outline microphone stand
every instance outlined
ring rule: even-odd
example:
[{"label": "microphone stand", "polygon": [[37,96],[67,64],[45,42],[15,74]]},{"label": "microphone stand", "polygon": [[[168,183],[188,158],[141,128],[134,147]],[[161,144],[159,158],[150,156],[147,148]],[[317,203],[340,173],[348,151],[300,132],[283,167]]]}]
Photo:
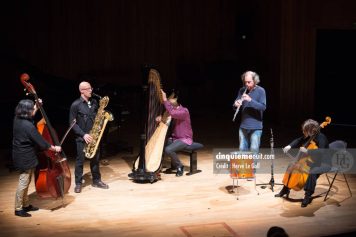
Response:
[{"label": "microphone stand", "polygon": [[268,186],[266,185],[270,185],[271,187],[272,192],[274,192],[274,186],[277,185],[284,185],[281,183],[275,183],[274,178],[274,146],[273,133],[272,128],[270,129],[271,133],[270,143],[271,151],[271,155],[273,159],[271,159],[271,178],[269,182],[269,183],[256,184],[256,186],[261,186],[262,189],[264,189]]}]

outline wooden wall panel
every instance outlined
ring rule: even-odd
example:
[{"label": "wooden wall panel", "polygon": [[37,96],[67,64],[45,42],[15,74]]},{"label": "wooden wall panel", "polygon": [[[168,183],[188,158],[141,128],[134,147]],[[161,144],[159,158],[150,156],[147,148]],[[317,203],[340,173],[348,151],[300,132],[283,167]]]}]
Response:
[{"label": "wooden wall panel", "polygon": [[[144,63],[156,64],[159,68],[166,87],[171,87],[179,84],[191,86],[188,82],[195,80],[205,84],[201,88],[202,96],[206,97],[219,90],[226,94],[225,101],[217,101],[217,107],[233,98],[233,90],[241,85],[239,73],[250,68],[260,73],[263,86],[267,88],[269,117],[281,122],[293,120],[298,123],[307,117],[312,117],[314,110],[316,29],[351,29],[355,20],[356,4],[355,0],[277,0],[273,1],[255,0],[249,2],[240,0],[112,0],[98,1],[94,0],[32,1],[13,0],[9,5],[8,11],[4,11],[1,17],[5,34],[2,45],[11,54],[45,73],[73,80],[79,79],[84,75],[90,75],[102,82],[113,82],[119,85],[141,85],[140,67]],[[245,26],[251,35],[245,41],[240,38],[240,23],[247,23]],[[227,70],[234,71],[227,74]]]},{"label": "wooden wall panel", "polygon": [[316,0],[312,1],[304,0],[299,1],[293,0],[281,1],[281,45],[280,50],[281,54],[280,69],[280,116],[279,120],[288,123],[293,120],[297,125],[307,118],[314,116],[315,75],[315,65],[316,29],[352,29],[352,24],[356,18],[356,2],[351,0],[334,1],[330,0]]},{"label": "wooden wall panel", "polygon": [[103,1],[85,0],[71,1],[40,1],[18,2],[12,6],[12,11],[17,13],[20,8],[20,14],[12,17],[16,24],[8,33],[8,42],[13,42],[12,46],[18,57],[22,58],[47,73],[76,80],[80,75],[88,73],[107,75],[107,80],[112,80],[111,75],[124,75],[123,83],[137,83],[137,77],[142,63],[152,63],[158,65],[164,75],[174,82],[176,75],[175,68],[177,64],[219,60],[227,57],[234,58],[231,48],[235,42],[234,35],[235,1],[231,0],[194,1],[184,0],[162,0],[140,1],[111,0]]}]

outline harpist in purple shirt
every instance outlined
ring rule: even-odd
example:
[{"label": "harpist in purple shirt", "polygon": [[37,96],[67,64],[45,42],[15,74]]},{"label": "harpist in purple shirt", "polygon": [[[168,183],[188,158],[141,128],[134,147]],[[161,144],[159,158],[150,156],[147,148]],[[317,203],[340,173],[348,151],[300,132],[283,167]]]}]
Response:
[{"label": "harpist in purple shirt", "polygon": [[173,120],[173,127],[172,131],[171,138],[167,140],[166,145],[164,149],[164,153],[171,158],[171,169],[177,169],[176,176],[178,177],[183,175],[184,171],[184,166],[180,160],[177,154],[178,151],[181,151],[193,143],[193,132],[192,132],[190,116],[188,109],[178,104],[177,100],[172,98],[167,99],[166,94],[163,90],[161,90],[165,108]]},{"label": "harpist in purple shirt", "polygon": [[164,105],[167,111],[170,115],[175,121],[175,124],[173,129],[172,134],[173,141],[178,140],[182,141],[183,142],[188,145],[191,145],[193,142],[193,132],[192,130],[190,117],[189,110],[181,105],[179,105],[175,107],[167,100],[165,102],[164,100]]}]

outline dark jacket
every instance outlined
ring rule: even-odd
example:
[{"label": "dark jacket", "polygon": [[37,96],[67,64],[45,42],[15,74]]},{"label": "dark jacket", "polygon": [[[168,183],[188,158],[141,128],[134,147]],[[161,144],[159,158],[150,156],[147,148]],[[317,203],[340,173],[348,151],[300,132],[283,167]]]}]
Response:
[{"label": "dark jacket", "polygon": [[[325,152],[329,145],[327,137],[322,133],[318,133],[312,141],[314,142],[318,149],[308,149],[308,155],[311,159],[311,162],[308,164],[312,167],[316,167],[321,166],[321,165],[325,156]],[[304,138],[306,137],[299,137],[291,142],[289,145],[293,148],[298,148],[304,145],[307,149],[309,144],[306,144],[310,138],[310,137]],[[299,155],[305,156],[305,154],[301,154]]]},{"label": "dark jacket", "polygon": [[43,138],[34,125],[32,120],[15,118],[13,125],[13,139],[12,146],[13,144],[12,155],[14,168],[21,171],[27,170],[36,167],[38,163],[37,154],[38,150],[44,150],[48,149],[51,145]]},{"label": "dark jacket", "polygon": [[73,127],[73,130],[76,136],[76,141],[80,141],[84,142],[83,136],[86,134],[89,134],[91,129],[92,129],[95,119],[96,114],[98,109],[98,105],[97,101],[91,98],[89,101],[90,101],[90,109],[87,102],[81,97],[80,97],[71,104],[69,118],[69,123],[72,123],[73,119],[76,119],[76,123]]},{"label": "dark jacket", "polygon": [[[243,101],[241,108],[241,121],[240,128],[247,129],[262,129],[263,127],[263,113],[266,109],[266,93],[264,89],[260,86],[256,86],[249,94],[252,100],[250,102],[246,101]],[[238,95],[236,99],[241,99],[241,97],[245,89],[244,87],[240,89]]]},{"label": "dark jacket", "polygon": [[[316,144],[318,148],[328,148],[328,141],[326,136],[322,133],[318,133],[313,140]],[[305,144],[310,138],[311,137],[306,137],[306,138],[303,136],[294,140],[289,144],[291,147],[292,148],[298,148],[302,146],[306,146],[307,149],[309,144]]]}]

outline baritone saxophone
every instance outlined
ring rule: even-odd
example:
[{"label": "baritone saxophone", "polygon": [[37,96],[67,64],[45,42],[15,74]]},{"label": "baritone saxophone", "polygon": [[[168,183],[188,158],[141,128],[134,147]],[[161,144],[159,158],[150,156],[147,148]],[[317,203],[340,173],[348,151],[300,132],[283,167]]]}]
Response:
[{"label": "baritone saxophone", "polygon": [[109,112],[104,110],[104,108],[108,105],[109,101],[109,96],[105,96],[100,98],[99,102],[99,106],[95,119],[93,126],[90,132],[90,136],[91,135],[93,139],[91,143],[85,145],[84,149],[85,157],[89,158],[89,159],[93,158],[96,153],[101,139],[107,123],[109,121],[113,121],[114,119],[113,115]]}]

